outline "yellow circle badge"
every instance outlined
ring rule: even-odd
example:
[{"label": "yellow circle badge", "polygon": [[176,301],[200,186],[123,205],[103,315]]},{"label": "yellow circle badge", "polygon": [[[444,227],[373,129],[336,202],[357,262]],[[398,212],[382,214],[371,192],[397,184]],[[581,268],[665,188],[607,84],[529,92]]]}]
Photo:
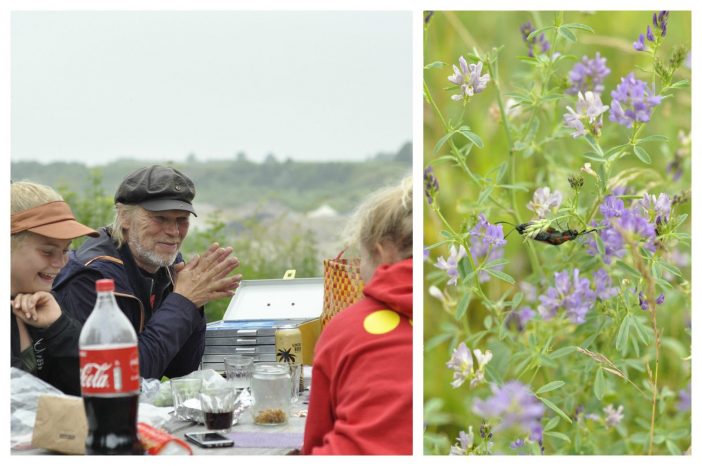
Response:
[{"label": "yellow circle badge", "polygon": [[385,334],[395,329],[400,324],[400,316],[397,312],[389,310],[379,310],[381,311],[376,311],[370,314],[364,319],[363,326],[366,331],[371,334]]}]

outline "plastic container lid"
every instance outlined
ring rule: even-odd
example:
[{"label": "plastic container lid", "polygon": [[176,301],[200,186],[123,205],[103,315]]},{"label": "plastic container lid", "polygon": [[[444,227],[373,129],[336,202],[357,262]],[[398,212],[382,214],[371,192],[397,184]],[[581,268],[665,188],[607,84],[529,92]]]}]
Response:
[{"label": "plastic container lid", "polygon": [[113,279],[100,279],[96,281],[96,291],[99,292],[105,292],[114,291],[115,288]]}]

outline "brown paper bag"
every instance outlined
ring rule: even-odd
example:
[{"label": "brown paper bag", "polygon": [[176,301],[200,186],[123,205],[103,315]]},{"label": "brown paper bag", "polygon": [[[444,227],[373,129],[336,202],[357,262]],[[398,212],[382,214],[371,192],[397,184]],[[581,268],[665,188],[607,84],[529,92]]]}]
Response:
[{"label": "brown paper bag", "polygon": [[82,398],[70,396],[52,395],[41,395],[38,399],[36,418],[32,438],[32,447],[41,448],[67,454],[84,454],[87,431],[87,421]]},{"label": "brown paper bag", "polygon": [[360,275],[360,258],[342,259],[341,257],[345,251],[343,249],[335,259],[326,259],[323,261],[324,269],[324,289],[323,312],[320,320],[322,328],[338,313],[356,302],[363,297],[363,288],[364,284]]}]

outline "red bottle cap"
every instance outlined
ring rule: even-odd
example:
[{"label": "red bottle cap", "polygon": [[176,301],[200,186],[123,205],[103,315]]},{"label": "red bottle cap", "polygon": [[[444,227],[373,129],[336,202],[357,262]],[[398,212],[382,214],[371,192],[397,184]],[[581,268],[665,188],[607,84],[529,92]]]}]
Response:
[{"label": "red bottle cap", "polygon": [[114,291],[115,287],[114,286],[114,280],[112,279],[101,279],[96,281],[96,291],[99,292],[103,292]]}]

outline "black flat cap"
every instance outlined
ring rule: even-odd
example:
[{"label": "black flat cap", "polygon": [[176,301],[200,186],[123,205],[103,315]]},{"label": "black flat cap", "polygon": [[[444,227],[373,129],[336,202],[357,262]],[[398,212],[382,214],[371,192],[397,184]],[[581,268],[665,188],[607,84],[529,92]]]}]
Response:
[{"label": "black flat cap", "polygon": [[193,182],[184,174],[176,169],[159,165],[153,165],[136,170],[127,176],[119,186],[115,195],[115,202],[126,204],[136,204],[150,211],[179,210],[187,211],[196,215],[192,202],[196,192]]}]

